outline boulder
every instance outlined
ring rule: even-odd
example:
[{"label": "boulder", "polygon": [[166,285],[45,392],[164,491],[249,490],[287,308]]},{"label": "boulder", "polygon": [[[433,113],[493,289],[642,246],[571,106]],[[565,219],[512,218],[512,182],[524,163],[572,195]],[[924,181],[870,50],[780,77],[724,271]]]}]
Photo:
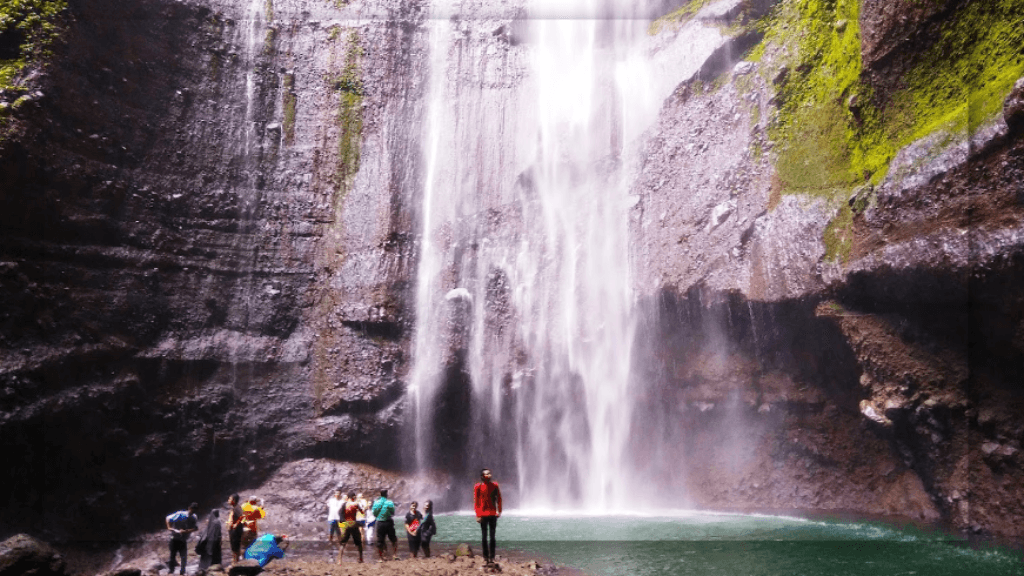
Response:
[{"label": "boulder", "polygon": [[20,576],[24,574],[32,574],[36,576],[65,576],[66,572],[66,563],[62,556],[58,553],[48,544],[25,534],[18,534],[0,543],[0,576]]},{"label": "boulder", "polygon": [[466,543],[460,543],[456,548],[454,553],[456,557],[474,557],[474,554],[470,545]]},{"label": "boulder", "polygon": [[1024,76],[1016,81],[1014,88],[1004,102],[1003,112],[1005,121],[1012,131],[1024,131]]},{"label": "boulder", "polygon": [[142,576],[142,569],[137,567],[122,566],[110,571],[106,572],[104,576]]},{"label": "boulder", "polygon": [[253,576],[260,573],[263,570],[255,560],[249,560],[247,559],[231,566],[228,571],[229,576]]}]

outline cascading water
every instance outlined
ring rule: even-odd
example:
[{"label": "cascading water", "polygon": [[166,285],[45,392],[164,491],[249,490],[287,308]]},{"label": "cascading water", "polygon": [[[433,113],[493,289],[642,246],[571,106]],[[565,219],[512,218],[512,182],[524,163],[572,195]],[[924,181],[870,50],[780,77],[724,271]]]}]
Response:
[{"label": "cascading water", "polygon": [[[453,467],[466,474],[481,467],[513,466],[520,507],[615,509],[631,492],[628,457],[631,410],[629,383],[634,324],[629,259],[628,218],[636,199],[627,195],[641,136],[679,75],[653,80],[652,69],[660,63],[649,52],[648,20],[635,17],[636,6],[624,0],[533,0],[504,14],[482,13],[478,6],[436,5],[431,23],[431,77],[424,141],[426,167],[416,305],[416,330],[410,386],[416,425],[416,460],[419,468]],[[513,469],[498,474],[511,481]]]},{"label": "cascading water", "polygon": [[251,359],[245,350],[252,347],[245,341],[253,306],[253,300],[255,287],[254,270],[257,265],[257,243],[251,241],[257,222],[255,215],[261,195],[260,186],[257,182],[261,159],[259,120],[257,112],[259,101],[257,90],[259,58],[264,50],[267,29],[265,0],[249,0],[245,7],[243,17],[238,23],[236,42],[243,50],[242,66],[245,74],[244,115],[236,119],[242,136],[235,141],[241,143],[235,150],[240,216],[239,239],[235,247],[239,265],[245,272],[240,281],[243,324],[238,328],[240,333],[231,341],[231,352],[234,382],[239,381],[238,366],[240,362]]}]

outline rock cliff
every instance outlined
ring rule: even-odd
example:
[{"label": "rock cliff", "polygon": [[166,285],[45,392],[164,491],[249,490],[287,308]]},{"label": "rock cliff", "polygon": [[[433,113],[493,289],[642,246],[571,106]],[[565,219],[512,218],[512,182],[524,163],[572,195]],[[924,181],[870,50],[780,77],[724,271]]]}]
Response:
[{"label": "rock cliff", "polygon": [[[428,55],[426,3],[400,0],[138,0],[69,0],[48,56],[3,87],[0,123],[0,430],[10,457],[0,479],[7,488],[0,510],[1,537],[21,530],[61,539],[117,539],[137,533],[194,498],[212,505],[228,492],[258,486],[286,462],[323,457],[398,469],[409,464],[407,390],[417,264]],[[631,393],[636,397],[633,436],[652,439],[634,454],[638,482],[651,477],[687,505],[718,508],[838,510],[946,521],[955,528],[1019,537],[1024,514],[1020,369],[1022,357],[1022,200],[1024,84],[972,82],[1002,109],[966,106],[963,121],[895,138],[883,163],[849,143],[833,156],[799,152],[809,168],[793,168],[794,146],[843,123],[862,141],[874,136],[872,111],[898,109],[916,72],[955,22],[974,23],[971,3],[896,4],[863,0],[855,14],[819,13],[812,22],[840,40],[854,33],[859,66],[844,91],[819,102],[801,92],[818,68],[791,59],[807,47],[782,34],[756,32],[768,3],[723,1],[718,11],[695,12],[696,21],[730,31],[695,75],[679,84],[644,137],[643,163],[631,184],[630,237],[638,322]],[[490,34],[460,67],[471,77],[479,60],[518,45],[515,7],[504,6],[478,27]],[[490,199],[478,229],[511,237],[525,214],[501,193]],[[515,322],[500,274],[492,281],[494,323]],[[516,83],[514,58],[474,75]],[[463,428],[443,437],[450,457],[468,440]],[[996,75],[1023,73],[1019,56]],[[784,18],[785,0],[777,5],[775,22],[810,25]],[[6,57],[11,35],[0,30],[0,56]],[[500,190],[529,187],[528,174]],[[824,193],[808,193],[806,180],[818,181]],[[836,177],[835,158],[853,168]],[[460,387],[439,405],[459,403]],[[824,110],[823,121],[801,110]],[[654,35],[672,35],[672,21]]]}]

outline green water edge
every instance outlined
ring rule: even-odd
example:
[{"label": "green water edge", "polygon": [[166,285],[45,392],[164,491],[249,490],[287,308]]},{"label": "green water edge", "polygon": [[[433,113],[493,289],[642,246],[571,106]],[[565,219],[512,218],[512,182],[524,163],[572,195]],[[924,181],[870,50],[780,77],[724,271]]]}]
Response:
[{"label": "green water edge", "polygon": [[[911,525],[897,526],[879,521],[851,521],[831,519],[809,519],[781,516],[684,512],[666,516],[608,516],[573,514],[545,516],[515,513],[506,514],[499,520],[497,554],[518,557],[535,556],[597,576],[628,574],[641,576],[652,575],[839,576],[890,575],[953,576],[1024,575],[1021,553],[1007,544],[970,542],[967,538]],[[477,550],[480,539],[479,527],[470,513],[439,514],[437,541],[449,544],[467,542]]]}]

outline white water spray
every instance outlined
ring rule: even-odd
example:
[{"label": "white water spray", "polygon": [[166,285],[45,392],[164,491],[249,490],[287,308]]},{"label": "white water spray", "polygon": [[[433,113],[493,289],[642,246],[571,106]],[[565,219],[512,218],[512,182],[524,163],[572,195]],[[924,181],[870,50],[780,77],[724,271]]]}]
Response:
[{"label": "white water spray", "polygon": [[433,412],[455,369],[469,378],[472,395],[467,469],[489,465],[503,456],[514,459],[521,507],[625,510],[631,492],[628,456],[632,413],[629,385],[634,330],[632,285],[629,261],[628,217],[637,200],[628,195],[643,131],[655,120],[661,102],[680,78],[654,77],[654,67],[666,65],[649,54],[648,20],[633,18],[633,5],[625,0],[529,0],[509,14],[481,15],[479,6],[436,4],[430,24],[431,70],[424,143],[426,167],[416,301],[416,326],[410,387],[416,425],[416,460],[421,469],[443,467],[429,443],[448,425]]}]

